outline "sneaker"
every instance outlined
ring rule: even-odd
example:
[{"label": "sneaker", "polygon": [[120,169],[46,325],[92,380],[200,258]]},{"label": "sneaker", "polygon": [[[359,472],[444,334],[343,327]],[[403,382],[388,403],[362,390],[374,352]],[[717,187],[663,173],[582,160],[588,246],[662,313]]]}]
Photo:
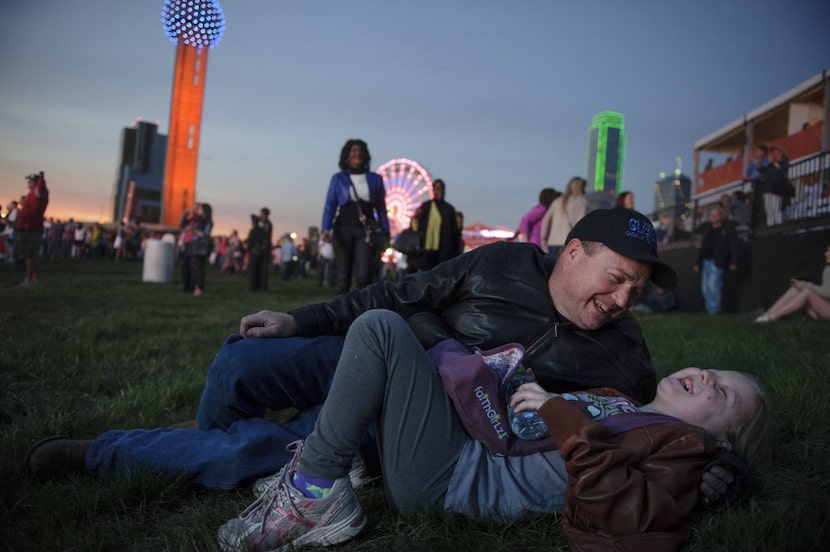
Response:
[{"label": "sneaker", "polygon": [[[348,475],[353,489],[357,489],[369,481],[371,478],[369,471],[360,455],[356,453],[350,471]],[[273,475],[256,480],[252,487],[252,491],[256,497],[260,497],[267,489],[275,484],[281,478],[284,468],[279,472]],[[302,448],[302,441],[297,441],[288,445],[287,450],[294,451],[297,458],[296,451],[296,447]],[[290,464],[286,466],[293,472],[296,470],[296,466]]]},{"label": "sneaker", "polygon": [[763,314],[754,319],[754,323],[765,323],[773,321],[765,314]]},{"label": "sneaker", "polygon": [[296,466],[299,461],[299,446],[294,457],[280,473],[280,478],[236,518],[229,521],[218,529],[217,542],[224,551],[238,551],[242,550],[263,551],[282,550],[284,546],[298,547],[307,545],[330,546],[348,541],[360,533],[367,522],[347,476],[336,480],[329,495],[320,499],[307,498],[290,483],[295,471],[288,466]]},{"label": "sneaker", "polygon": [[34,285],[34,281],[27,277],[22,281],[20,282],[19,286],[22,287],[28,287]]}]

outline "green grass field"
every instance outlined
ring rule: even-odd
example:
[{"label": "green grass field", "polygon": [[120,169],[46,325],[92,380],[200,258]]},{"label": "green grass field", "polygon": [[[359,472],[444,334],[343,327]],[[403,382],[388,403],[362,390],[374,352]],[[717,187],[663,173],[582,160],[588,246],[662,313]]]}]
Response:
[{"label": "green grass field", "polygon": [[[0,551],[98,550],[103,551],[214,550],[217,527],[236,515],[253,499],[249,488],[230,492],[193,489],[184,481],[145,474],[103,481],[86,475],[46,485],[27,479],[21,460],[30,444],[41,437],[54,434],[90,439],[106,429],[166,426],[193,418],[210,361],[226,335],[237,330],[240,316],[263,309],[282,310],[331,297],[330,288],[319,288],[314,278],[284,283],[273,277],[268,293],[249,293],[244,279],[208,272],[205,296],[195,298],[179,291],[178,284],[143,284],[140,264],[105,261],[51,261],[42,268],[42,284],[32,288],[16,287],[23,276],[6,263],[0,266],[0,436],[3,442],[0,469]],[[664,375],[685,366],[739,369],[756,374],[765,384],[776,420],[773,464],[763,478],[763,486],[748,505],[735,511],[698,515],[689,547],[691,551],[828,550],[830,538],[830,323],[799,318],[765,325],[752,325],[750,315],[673,314],[639,315],[658,373]],[[361,536],[338,550],[567,550],[556,516],[505,526],[454,519],[399,518],[386,509],[379,481],[358,492],[370,523]]]}]

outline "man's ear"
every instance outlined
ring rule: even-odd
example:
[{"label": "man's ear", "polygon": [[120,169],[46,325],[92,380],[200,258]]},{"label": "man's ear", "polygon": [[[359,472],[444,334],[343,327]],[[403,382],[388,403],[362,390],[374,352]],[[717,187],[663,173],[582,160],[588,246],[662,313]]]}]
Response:
[{"label": "man's ear", "polygon": [[576,238],[569,241],[565,246],[560,254],[572,259],[578,254],[583,252],[582,241]]}]

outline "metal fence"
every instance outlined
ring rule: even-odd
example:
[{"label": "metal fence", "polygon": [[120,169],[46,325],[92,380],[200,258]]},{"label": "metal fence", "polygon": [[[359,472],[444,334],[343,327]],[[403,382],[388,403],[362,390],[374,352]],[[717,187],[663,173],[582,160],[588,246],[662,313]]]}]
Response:
[{"label": "metal fence", "polygon": [[[781,224],[830,215],[830,150],[800,159],[790,164],[788,170],[788,177],[795,191],[788,206],[782,209]],[[735,181],[716,189],[694,196],[692,202],[691,228],[696,228],[702,223],[708,220],[708,215],[712,208],[719,205],[722,195],[731,195],[736,191],[743,191],[754,213],[751,230],[753,231],[768,227],[764,216],[757,216],[761,202],[755,193],[751,182]]]}]

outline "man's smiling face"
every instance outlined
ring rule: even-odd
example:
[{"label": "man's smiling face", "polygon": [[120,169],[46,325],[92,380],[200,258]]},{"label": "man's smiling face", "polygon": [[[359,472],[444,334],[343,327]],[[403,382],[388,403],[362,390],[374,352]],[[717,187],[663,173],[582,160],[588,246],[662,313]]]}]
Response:
[{"label": "man's smiling face", "polygon": [[559,312],[579,328],[591,330],[597,329],[626,312],[645,288],[652,271],[651,264],[626,257],[599,243],[588,243],[574,238],[562,250],[549,282],[549,288],[554,304]]}]

